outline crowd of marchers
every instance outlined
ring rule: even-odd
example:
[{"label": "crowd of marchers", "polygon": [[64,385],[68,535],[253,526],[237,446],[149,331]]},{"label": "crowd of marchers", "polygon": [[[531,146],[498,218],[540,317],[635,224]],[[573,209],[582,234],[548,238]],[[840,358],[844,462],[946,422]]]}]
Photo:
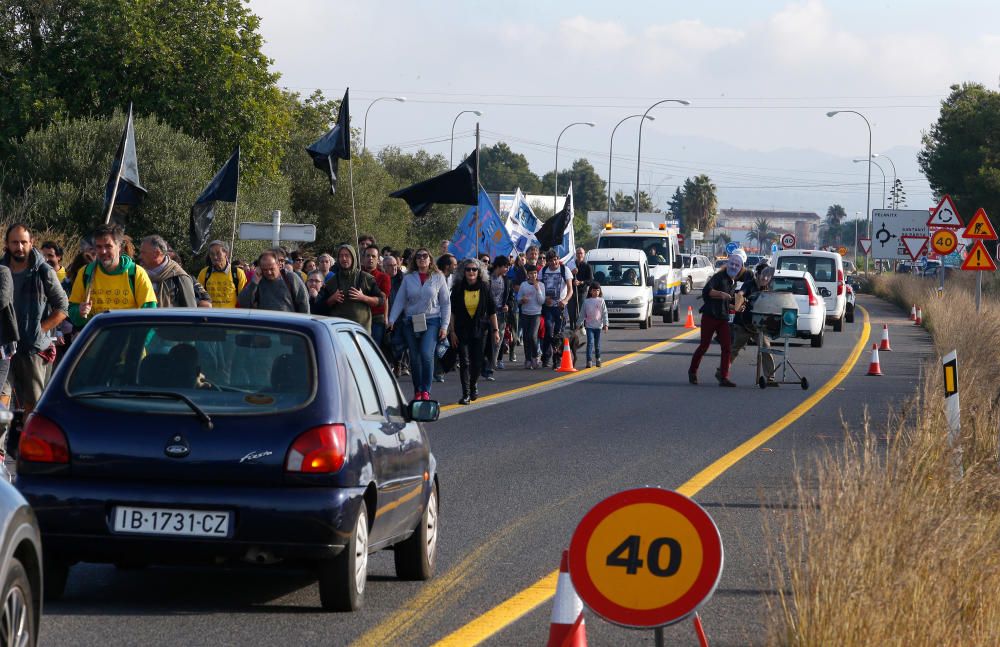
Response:
[{"label": "crowd of marchers", "polygon": [[360,235],[356,245],[345,243],[313,258],[279,247],[268,249],[250,264],[232,258],[230,246],[220,239],[208,243],[204,266],[194,277],[183,268],[168,242],[158,235],[145,236],[136,246],[117,224],[102,225],[81,241],[79,254],[65,266],[62,248],[54,241],[37,242],[28,224],[16,223],[6,228],[4,253],[0,261],[0,374],[4,405],[32,411],[65,348],[94,315],[114,310],[165,307],[210,307],[260,309],[343,317],[364,327],[381,348],[397,377],[411,376],[414,400],[429,399],[432,386],[457,366],[462,388],[461,405],[477,400],[479,379],[496,380],[496,372],[512,367],[522,353],[524,369],[559,368],[565,335],[586,336],[586,367],[601,366],[601,332],[607,330],[608,317],[600,289],[579,247],[573,263],[564,264],[553,249],[542,256],[537,246],[509,256],[458,259],[447,251],[447,240],[436,254],[426,248],[400,250],[378,246],[372,235]]}]

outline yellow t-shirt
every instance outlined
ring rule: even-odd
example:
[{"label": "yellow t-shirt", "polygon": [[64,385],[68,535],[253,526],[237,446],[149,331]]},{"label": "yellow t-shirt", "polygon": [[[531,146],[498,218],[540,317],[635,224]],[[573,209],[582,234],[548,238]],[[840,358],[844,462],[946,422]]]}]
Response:
[{"label": "yellow t-shirt", "polygon": [[477,290],[464,290],[464,301],[466,309],[470,317],[474,317],[479,305],[480,297],[480,290],[476,289]]},{"label": "yellow t-shirt", "polygon": [[64,281],[66,277],[66,268],[61,266],[60,269],[56,270],[57,276],[60,282]]},{"label": "yellow t-shirt", "polygon": [[237,300],[239,292],[246,286],[247,279],[243,269],[236,268],[238,286],[234,286],[231,270],[228,266],[224,270],[217,270],[213,268],[211,275],[206,279],[208,268],[203,268],[198,275],[198,280],[204,287],[211,297],[213,307],[220,308],[237,308]]},{"label": "yellow t-shirt", "polygon": [[[104,312],[122,309],[138,309],[149,303],[156,304],[157,300],[147,273],[141,266],[136,266],[134,279],[135,287],[134,295],[131,288],[127,270],[116,274],[106,274],[100,263],[96,263],[90,285],[91,289],[90,299],[92,303],[91,317]],[[69,298],[70,302],[78,305],[84,302],[86,294],[84,283],[85,267],[77,273]]]}]

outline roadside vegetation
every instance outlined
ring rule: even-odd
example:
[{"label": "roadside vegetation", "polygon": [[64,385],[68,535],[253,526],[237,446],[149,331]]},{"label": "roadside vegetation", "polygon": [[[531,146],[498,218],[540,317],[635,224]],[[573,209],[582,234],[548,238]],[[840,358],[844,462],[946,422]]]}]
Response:
[{"label": "roadside vegetation", "polygon": [[[912,304],[920,304],[937,353],[915,379],[912,399],[900,405],[889,423],[873,420],[862,429],[846,429],[844,443],[819,460],[813,476],[798,478],[799,514],[786,525],[777,540],[785,558],[775,560],[775,586],[780,596],[774,601],[771,645],[835,646],[879,646],[1000,645],[1000,471],[997,464],[1000,421],[1000,301],[997,295],[998,282],[991,278],[985,287],[982,313],[977,316],[969,277],[950,278],[944,297],[935,296],[936,283],[912,277],[887,275],[872,282],[874,293],[909,310]],[[954,349],[958,351],[964,477],[957,478],[956,456],[949,446],[945,415],[940,357]]]}]

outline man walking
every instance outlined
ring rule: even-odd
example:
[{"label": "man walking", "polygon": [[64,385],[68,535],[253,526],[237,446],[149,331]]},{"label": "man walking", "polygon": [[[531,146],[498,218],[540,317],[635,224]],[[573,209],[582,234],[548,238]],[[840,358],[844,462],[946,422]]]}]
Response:
[{"label": "man walking", "polygon": [[389,306],[389,296],[392,291],[391,278],[379,268],[380,260],[380,253],[377,247],[373,244],[362,251],[362,270],[374,278],[377,286],[382,295],[382,303],[371,307],[372,323],[371,327],[372,337],[378,345],[382,345],[386,329],[385,319]]},{"label": "man walking", "polygon": [[245,308],[291,312],[309,313],[309,297],[305,284],[292,273],[283,271],[276,253],[270,250],[261,253],[258,262],[258,272],[252,281],[248,282],[239,295],[239,307]]},{"label": "man walking", "polygon": [[9,268],[12,278],[13,297],[12,302],[17,323],[19,341],[10,365],[10,383],[26,414],[33,410],[50,376],[55,356],[54,340],[50,333],[67,317],[68,302],[55,271],[46,261],[44,256],[33,248],[33,236],[25,224],[17,223],[7,228],[5,251],[0,263]]},{"label": "man walking", "polygon": [[319,307],[317,314],[344,318],[359,323],[370,333],[372,332],[372,308],[385,304],[386,298],[379,289],[373,276],[360,270],[355,249],[351,246],[346,244],[340,246],[337,251],[337,270],[333,278],[327,281],[316,300]]},{"label": "man walking", "polygon": [[198,305],[193,279],[180,265],[167,256],[169,246],[163,238],[157,235],[150,235],[142,239],[139,252],[141,265],[148,273],[159,307],[197,307]]},{"label": "man walking", "polygon": [[229,245],[221,240],[214,240],[209,245],[209,264],[201,270],[198,276],[198,283],[204,286],[210,296],[213,307],[222,308],[237,308],[238,296],[246,286],[247,280],[245,272],[231,263],[231,255]]},{"label": "man walking", "polygon": [[545,304],[542,308],[542,317],[545,328],[545,335],[541,342],[543,366],[551,365],[558,369],[556,355],[562,351],[560,347],[563,325],[564,310],[572,297],[574,292],[572,284],[572,275],[569,269],[561,265],[558,253],[555,249],[549,249],[546,254],[546,265],[539,274],[539,279],[545,288]]}]

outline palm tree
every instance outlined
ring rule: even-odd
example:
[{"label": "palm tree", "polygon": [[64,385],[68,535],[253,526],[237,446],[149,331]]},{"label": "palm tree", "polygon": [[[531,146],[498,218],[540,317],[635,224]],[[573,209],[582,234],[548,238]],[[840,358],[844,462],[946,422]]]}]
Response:
[{"label": "palm tree", "polygon": [[684,186],[684,205],[687,216],[692,219],[687,222],[702,231],[707,231],[714,226],[718,203],[715,186],[707,175],[701,174],[692,179],[686,179]]},{"label": "palm tree", "polygon": [[840,245],[841,240],[841,226],[842,222],[847,216],[845,209],[839,204],[834,204],[828,208],[825,219],[826,220],[828,243]]},{"label": "palm tree", "polygon": [[767,244],[778,237],[777,233],[773,231],[769,221],[765,218],[761,217],[756,219],[752,228],[748,233],[746,237],[746,241],[757,241],[759,248],[759,253],[764,254]]}]

